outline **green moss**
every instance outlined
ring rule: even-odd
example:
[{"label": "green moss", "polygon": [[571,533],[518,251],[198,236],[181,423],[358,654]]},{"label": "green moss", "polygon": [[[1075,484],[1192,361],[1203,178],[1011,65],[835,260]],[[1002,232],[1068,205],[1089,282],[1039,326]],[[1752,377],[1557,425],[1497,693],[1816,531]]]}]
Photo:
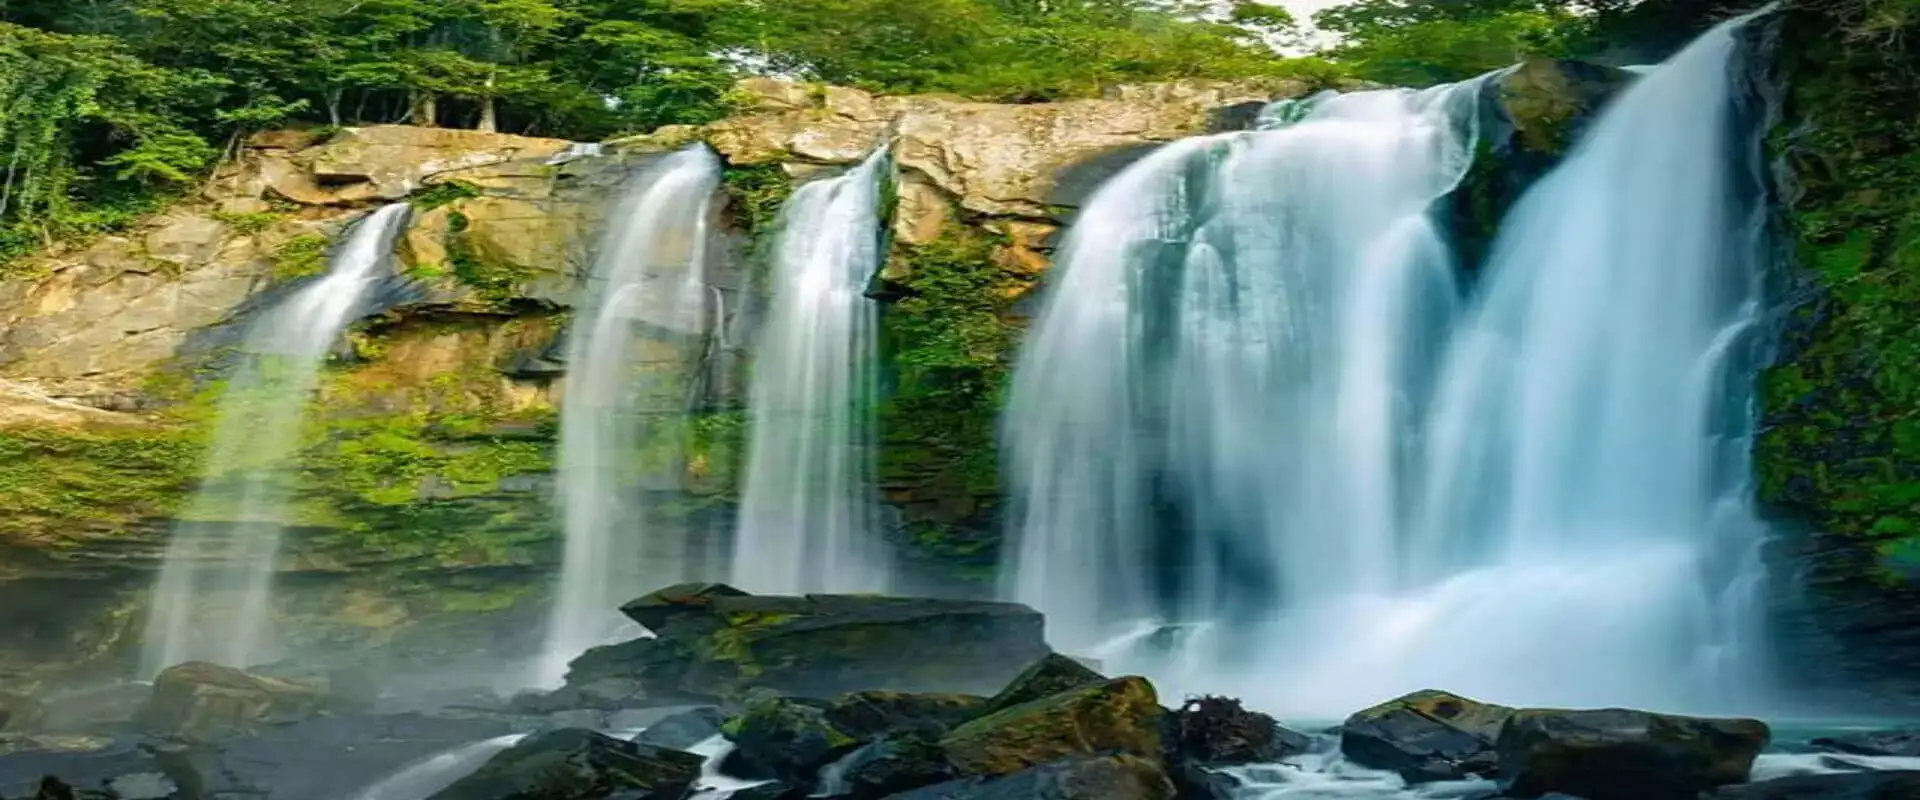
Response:
[{"label": "green moss", "polygon": [[881,408],[881,430],[886,446],[881,455],[882,480],[899,481],[941,476],[958,491],[989,494],[998,488],[995,424],[1020,328],[1006,319],[1006,297],[1018,288],[1017,280],[992,262],[995,240],[974,231],[951,231],[936,242],[922,247],[900,246],[894,256],[906,295],[887,309],[884,323],[892,388]]},{"label": "green moss", "polygon": [[19,428],[0,430],[0,534],[0,538],[50,540],[60,544],[93,533],[108,533],[144,519],[167,516],[178,509],[193,489],[202,464],[204,445],[193,431],[167,427],[82,430]]},{"label": "green moss", "polygon": [[284,281],[319,274],[325,270],[330,240],[326,236],[318,234],[307,234],[292,238],[278,246],[273,253],[274,274],[277,279]]},{"label": "green moss", "polygon": [[722,188],[730,199],[730,204],[749,234],[757,237],[773,229],[777,223],[783,206],[794,190],[794,181],[779,164],[727,167],[722,178]]},{"label": "green moss", "polygon": [[446,246],[451,274],[458,283],[471,288],[482,298],[492,303],[503,304],[517,296],[519,285],[534,276],[532,270],[519,265],[489,262],[481,257],[466,236],[472,220],[456,209],[450,216]]},{"label": "green moss", "polygon": [[215,219],[229,226],[237,233],[243,235],[251,235],[266,230],[287,218],[285,214],[269,211],[244,213],[216,212],[210,215]]},{"label": "green moss", "polygon": [[[1920,318],[1920,110],[1911,101],[1920,94],[1920,68],[1851,28],[1835,31],[1831,20],[1802,10],[1787,21],[1792,128],[1776,137],[1774,146],[1791,160],[1802,190],[1790,208],[1799,259],[1819,287],[1823,302],[1800,312],[1790,359],[1768,372],[1762,386],[1768,422],[1757,450],[1763,498],[1810,521],[1824,535],[1856,539],[1880,559],[1871,574],[1889,581],[1896,575],[1888,566],[1920,548],[1920,329],[1913,321]],[[1904,31],[1920,34],[1920,20],[1909,20]]]},{"label": "green moss", "polygon": [[406,199],[418,212],[424,213],[461,200],[480,196],[483,192],[478,186],[464,181],[455,180],[431,185],[414,193]]}]

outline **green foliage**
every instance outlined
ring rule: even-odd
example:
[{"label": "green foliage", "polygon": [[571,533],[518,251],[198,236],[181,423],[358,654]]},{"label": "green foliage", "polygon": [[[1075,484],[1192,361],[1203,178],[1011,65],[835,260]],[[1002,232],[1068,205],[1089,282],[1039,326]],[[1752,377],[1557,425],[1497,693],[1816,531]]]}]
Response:
[{"label": "green foliage", "polygon": [[1318,12],[1314,19],[1320,29],[1341,35],[1342,39],[1326,56],[1354,69],[1362,78],[1398,85],[1423,86],[1465,79],[1533,57],[1567,57],[1588,37],[1596,12],[1612,8],[1612,3],[1569,3],[1552,0],[1474,0],[1470,2],[1428,2],[1424,0],[1363,0]]},{"label": "green foliage", "polygon": [[751,234],[756,235],[772,231],[779,219],[783,206],[794,190],[794,181],[778,163],[727,168],[724,173],[722,186],[744,227]]},{"label": "green foliage", "polygon": [[1776,146],[1792,161],[1802,189],[1792,208],[1800,262],[1812,271],[1824,296],[1822,306],[1800,310],[1801,347],[1765,377],[1764,388],[1768,425],[1758,447],[1763,497],[1803,515],[1823,534],[1853,538],[1869,545],[1888,569],[1920,546],[1920,336],[1912,322],[1920,317],[1920,161],[1920,112],[1911,101],[1920,91],[1920,68],[1889,44],[1920,33],[1920,19],[1909,20],[1895,35],[1879,28],[1878,2],[1850,0],[1822,7],[1822,15],[1799,10],[1782,24],[1789,36],[1792,118],[1810,123],[1776,137]]},{"label": "green foliage", "polygon": [[900,246],[894,258],[907,275],[902,285],[909,294],[888,308],[883,321],[893,370],[892,390],[881,407],[881,474],[884,482],[936,482],[959,494],[985,494],[998,490],[996,420],[1013,353],[1018,328],[1003,317],[1005,299],[1017,283],[992,261],[994,242],[982,234],[956,229],[925,247]]},{"label": "green foliage", "polygon": [[252,235],[270,228],[286,218],[284,214],[270,211],[266,212],[215,212],[211,214],[213,218],[225,224],[241,235]]},{"label": "green foliage", "polygon": [[191,432],[171,428],[143,429],[58,430],[22,427],[0,431],[0,538],[52,539],[61,545],[69,541],[60,531],[110,530],[147,518],[165,516],[179,507],[195,485],[203,455],[203,445]]},{"label": "green foliage", "polygon": [[480,196],[482,193],[479,187],[465,181],[453,180],[435,184],[412,194],[408,200],[418,212],[424,213],[461,200]]},{"label": "green foliage", "polygon": [[290,239],[276,247],[273,254],[274,272],[276,279],[285,281],[319,274],[325,270],[330,241],[326,236],[319,234],[305,234]]}]

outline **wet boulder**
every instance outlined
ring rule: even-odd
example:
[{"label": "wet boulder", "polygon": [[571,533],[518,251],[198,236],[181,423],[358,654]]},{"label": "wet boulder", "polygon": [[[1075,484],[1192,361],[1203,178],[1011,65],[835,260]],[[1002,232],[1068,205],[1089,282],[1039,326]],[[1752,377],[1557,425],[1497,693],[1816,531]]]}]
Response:
[{"label": "wet boulder", "polygon": [[980,697],[962,694],[914,693],[870,691],[850,693],[837,698],[824,710],[828,720],[837,728],[858,739],[867,740],[891,733],[930,731],[940,735],[980,714],[988,701]]},{"label": "wet boulder", "polygon": [[653,722],[633,739],[639,743],[684,750],[721,733],[726,717],[718,707],[704,706],[683,711]]},{"label": "wet boulder", "polygon": [[781,697],[770,692],[757,692],[746,704],[745,713],[726,724],[722,733],[737,746],[728,765],[752,777],[776,779],[794,785],[810,785],[820,768],[859,746],[860,741],[835,727],[828,719],[823,708],[809,701]]},{"label": "wet boulder", "polygon": [[1216,767],[1275,762],[1307,751],[1311,745],[1310,737],[1283,727],[1272,716],[1245,708],[1241,701],[1232,698],[1205,696],[1189,699],[1167,719],[1168,734],[1167,750],[1170,761]]},{"label": "wet boulder", "polygon": [[1159,766],[1151,760],[1129,755],[1066,758],[994,778],[979,777],[934,785],[894,795],[892,800],[1172,800],[1176,795],[1175,789]]},{"label": "wet boulder", "polygon": [[1556,791],[1594,800],[1691,800],[1702,792],[1746,780],[1754,761],[1770,740],[1769,728],[1759,720],[1698,718],[1621,709],[1577,710],[1525,709],[1512,714],[1497,739],[1500,769],[1508,795],[1530,798]]},{"label": "wet boulder", "polygon": [[621,612],[650,631],[660,634],[674,618],[689,616],[705,617],[713,599],[721,597],[745,597],[747,593],[724,584],[716,583],[685,583],[661,588],[624,604],[620,608]]},{"label": "wet boulder", "polygon": [[958,777],[935,738],[922,733],[910,733],[886,738],[862,746],[822,770],[821,795],[852,800],[877,800],[897,793],[952,780]]},{"label": "wet boulder", "polygon": [[1162,711],[1151,683],[1141,677],[1127,677],[1018,705],[969,722],[952,731],[940,742],[950,761],[962,775],[981,776],[1005,775],[1073,756],[1101,754],[1126,754],[1158,763],[1162,753]]},{"label": "wet boulder", "polygon": [[1864,756],[1920,757],[1920,729],[1906,729],[1864,732],[1817,738],[1809,742],[1813,747],[1825,751]]},{"label": "wet boulder", "polygon": [[1725,786],[1702,796],[1703,800],[1912,800],[1920,797],[1920,771],[1869,771],[1863,772],[1793,776],[1749,784]]},{"label": "wet boulder", "polygon": [[1514,709],[1480,702],[1442,691],[1424,689],[1353,714],[1341,727],[1341,753],[1350,761],[1369,768],[1395,772],[1410,783],[1465,779],[1471,775],[1492,777],[1499,767],[1496,739]]},{"label": "wet boulder", "polygon": [[1108,678],[1078,661],[1065,655],[1049,652],[1031,663],[999,692],[987,701],[982,713],[993,713],[1003,709],[1073,690],[1106,682]]},{"label": "wet boulder", "polygon": [[749,687],[766,687],[788,695],[825,699],[856,691],[941,692],[982,693],[998,690],[1026,664],[1047,652],[1039,613],[1019,604],[868,596],[813,595],[802,597],[725,596],[710,598],[707,620],[680,618],[667,623],[661,637],[687,640],[697,656],[679,686],[690,694],[724,697],[741,697]]},{"label": "wet boulder", "polygon": [[496,755],[475,772],[434,794],[429,800],[585,800],[615,796],[636,800],[678,800],[699,777],[704,759],[693,754],[629,742],[584,729],[564,729],[533,735]]},{"label": "wet boulder", "polygon": [[582,708],[606,710],[706,703],[714,698],[682,692],[679,686],[697,656],[686,642],[657,638],[643,638],[590,649],[571,662],[562,688],[547,695],[529,695],[518,698],[514,706],[523,711],[539,713]]},{"label": "wet boulder", "polygon": [[190,662],[165,669],[155,679],[149,699],[136,714],[133,721],[143,729],[158,733],[178,734],[198,737],[251,729],[313,717],[324,709],[327,700],[317,686],[302,682],[256,675],[237,669],[201,662]]}]

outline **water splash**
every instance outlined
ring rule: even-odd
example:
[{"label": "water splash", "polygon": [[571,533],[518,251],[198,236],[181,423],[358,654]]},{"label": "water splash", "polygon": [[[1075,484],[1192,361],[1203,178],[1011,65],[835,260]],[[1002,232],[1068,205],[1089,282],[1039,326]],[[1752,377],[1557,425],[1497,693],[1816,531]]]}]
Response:
[{"label": "water splash", "polygon": [[326,356],[362,306],[367,293],[389,267],[394,242],[408,217],[408,205],[395,203],[361,220],[331,259],[328,271],[264,312],[247,329],[239,349],[240,362],[219,400],[217,425],[201,486],[173,531],[157,583],[144,639],[141,673],[146,676],[183,661],[199,660],[244,667],[267,660],[273,647],[269,627],[272,583],[292,485],[288,469],[302,442],[305,416]]},{"label": "water splash", "polygon": [[1211,622],[1236,635],[1207,637],[1208,658],[1175,660],[1138,637],[1117,640],[1119,669],[1152,672],[1172,690],[1229,688],[1262,708],[1304,716],[1338,716],[1403,692],[1436,685],[1506,703],[1725,709],[1756,700],[1758,542],[1764,534],[1749,505],[1754,376],[1765,355],[1762,183],[1751,170],[1752,126],[1735,114],[1733,75],[1740,20],[1713,31],[1621,95],[1563,164],[1525,196],[1506,221],[1472,302],[1457,306],[1448,249],[1427,210],[1464,172],[1477,86],[1350,95],[1273,116],[1281,129],[1176,143],[1135,166],[1094,198],[1065,249],[1059,282],[1016,376],[1005,443],[1018,502],[1010,554],[1013,594],[1049,612],[1056,643],[1075,648],[1122,634],[1126,621]]},{"label": "water splash", "polygon": [[690,397],[686,366],[703,351],[710,326],[706,277],[711,199],[719,182],[719,161],[702,144],[662,158],[632,181],[609,221],[572,326],[567,353],[568,375],[562,402],[559,470],[565,549],[554,610],[536,681],[542,685],[558,685],[570,660],[586,649],[622,635],[631,624],[615,611],[620,603],[650,589],[700,576],[699,546],[675,534],[650,535],[641,528],[642,497],[667,469],[648,460],[649,445],[676,438]]},{"label": "water splash", "polygon": [[878,591],[887,587],[886,557],[878,545],[873,478],[873,454],[877,305],[864,294],[880,265],[882,233],[881,193],[892,163],[883,149],[843,176],[803,185],[786,205],[773,265],[772,309],[757,352],[751,395],[754,421],[732,580],[748,591],[771,593]]}]

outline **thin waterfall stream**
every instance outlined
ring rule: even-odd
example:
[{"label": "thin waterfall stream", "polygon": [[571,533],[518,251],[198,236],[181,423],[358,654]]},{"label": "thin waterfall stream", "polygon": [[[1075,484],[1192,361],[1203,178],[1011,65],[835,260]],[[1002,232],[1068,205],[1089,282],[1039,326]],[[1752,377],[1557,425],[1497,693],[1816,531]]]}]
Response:
[{"label": "thin waterfall stream", "polygon": [[645,591],[700,576],[700,548],[675,534],[644,530],[642,501],[651,476],[640,455],[649,441],[675,433],[686,415],[687,393],[682,380],[690,352],[700,349],[711,325],[710,292],[705,284],[711,204],[720,176],[719,160],[702,144],[665,157],[635,177],[609,219],[567,342],[568,377],[562,401],[559,473],[565,544],[556,597],[536,680],[541,686],[558,684],[569,661],[586,649],[610,641],[632,625],[616,611],[620,604]]},{"label": "thin waterfall stream", "polygon": [[889,155],[883,148],[847,174],[801,186],[786,205],[772,263],[772,308],[760,340],[751,391],[753,428],[731,580],[747,591],[774,593],[882,591],[888,584],[887,556],[878,539],[873,478],[878,308],[865,294],[882,261],[882,183],[891,180]]},{"label": "thin waterfall stream", "polygon": [[1071,232],[1046,306],[1021,357],[1003,430],[1015,505],[1005,558],[1007,593],[1047,611],[1056,645],[1095,652],[1119,671],[1145,671],[1181,690],[1227,691],[1289,716],[1334,717],[1408,691],[1438,686],[1504,703],[1735,709],[1759,692],[1754,550],[1765,534],[1751,507],[1752,383],[1765,357],[1763,215],[1752,123],[1735,114],[1739,19],[1710,32],[1621,94],[1559,165],[1509,212],[1478,283],[1464,292],[1435,203],[1459,183],[1474,153],[1483,79],[1421,92],[1391,90],[1332,95],[1270,109],[1266,130],[1174,142],[1136,164],[1099,192]]},{"label": "thin waterfall stream", "polygon": [[293,485],[287,469],[302,444],[306,416],[325,359],[390,263],[393,245],[409,217],[408,204],[389,205],[362,219],[330,260],[329,270],[257,316],[247,329],[239,348],[237,369],[228,377],[217,407],[218,421],[200,488],[173,531],[154,591],[141,660],[141,674],[148,677],[171,665],[195,659],[243,668],[269,659],[273,651],[271,590]]}]

